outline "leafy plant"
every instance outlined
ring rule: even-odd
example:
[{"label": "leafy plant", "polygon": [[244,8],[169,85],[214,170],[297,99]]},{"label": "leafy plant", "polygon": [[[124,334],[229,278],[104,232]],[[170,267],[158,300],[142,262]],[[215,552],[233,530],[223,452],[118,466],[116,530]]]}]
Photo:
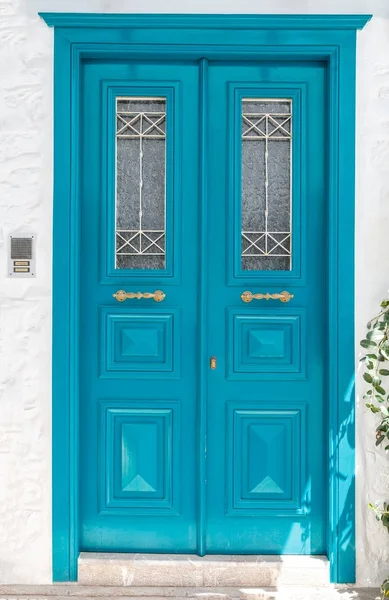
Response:
[{"label": "leafy plant", "polygon": [[[363,378],[369,385],[364,397],[367,407],[375,414],[379,414],[380,422],[376,430],[376,446],[380,445],[384,440],[389,441],[389,396],[386,389],[385,377],[389,377],[389,369],[385,368],[385,363],[389,362],[389,298],[381,302],[381,312],[367,323],[367,335],[359,344],[368,352],[360,359],[364,366]],[[389,503],[373,504],[369,503],[369,507],[375,512],[377,520],[389,531]],[[383,599],[389,598],[389,577],[383,581],[380,589]],[[389,442],[384,448],[389,451]]]},{"label": "leafy plant", "polygon": [[382,596],[383,599],[389,597],[389,578],[386,578],[382,584],[381,585],[380,589]]},{"label": "leafy plant", "polygon": [[[374,505],[369,502],[369,507],[375,512],[377,520],[382,522],[383,526],[387,528],[389,533],[389,503],[383,503],[381,508],[379,503]],[[382,600],[389,597],[389,576],[383,582],[380,587],[381,595]]]},{"label": "leafy plant", "polygon": [[384,449],[389,451],[389,396],[386,389],[386,382],[385,378],[389,375],[389,369],[385,367],[389,360],[389,299],[386,299],[381,302],[381,311],[367,323],[367,330],[366,338],[360,341],[361,346],[368,351],[360,360],[364,366],[363,378],[369,385],[364,397],[366,401],[366,406],[375,414],[379,414],[381,419],[376,431],[376,446],[378,446],[385,440],[388,442]]},{"label": "leafy plant", "polygon": [[375,512],[377,520],[382,522],[382,525],[387,528],[389,533],[389,504],[387,503],[383,503],[382,506],[378,503],[374,505],[370,503],[368,504],[369,508],[370,508]]}]

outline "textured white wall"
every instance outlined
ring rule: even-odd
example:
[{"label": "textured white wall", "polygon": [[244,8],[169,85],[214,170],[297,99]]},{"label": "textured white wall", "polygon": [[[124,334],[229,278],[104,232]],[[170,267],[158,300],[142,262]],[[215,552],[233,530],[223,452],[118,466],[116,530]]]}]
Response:
[{"label": "textured white wall", "polygon": [[[46,582],[50,580],[51,560],[50,538],[51,534],[51,423],[51,230],[52,208],[52,32],[36,19],[28,19],[25,3],[15,0],[0,0],[0,582]],[[6,247],[8,234],[17,231],[37,233],[38,275],[35,279],[6,279]]]},{"label": "textured white wall", "polygon": [[[389,296],[388,228],[389,222],[389,19],[376,18],[359,35],[357,70],[358,76],[357,99],[357,183],[356,214],[356,337],[357,341],[364,337],[365,323],[378,312],[380,300]],[[373,513],[366,506],[368,501],[384,500],[389,501],[389,457],[382,449],[376,450],[374,443],[374,416],[365,409],[362,397],[364,388],[360,374],[357,378],[357,569],[359,581],[364,584],[381,581],[389,575],[389,540],[387,531],[376,521]],[[357,344],[357,357],[360,350]]]},{"label": "textured white wall", "polygon": [[[376,16],[359,36],[358,62],[357,155],[356,322],[357,340],[363,335],[364,322],[375,311],[389,284],[388,251],[389,199],[389,3],[384,0],[275,0],[270,4],[264,0],[239,0],[213,0],[150,0],[144,6],[144,0],[95,0],[0,0],[0,483],[0,583],[43,583],[51,581],[51,249],[52,185],[52,32],[36,16],[37,10],[131,12],[238,12],[331,13],[369,12]],[[358,399],[357,418],[357,542],[359,583],[365,585],[376,584],[389,573],[389,538],[367,509],[367,500],[389,500],[389,460],[382,450],[376,451],[373,441],[374,420]],[[6,243],[8,234],[16,231],[37,233],[38,239],[37,278],[30,280],[6,279]],[[363,388],[358,377],[357,388],[358,397]]]}]

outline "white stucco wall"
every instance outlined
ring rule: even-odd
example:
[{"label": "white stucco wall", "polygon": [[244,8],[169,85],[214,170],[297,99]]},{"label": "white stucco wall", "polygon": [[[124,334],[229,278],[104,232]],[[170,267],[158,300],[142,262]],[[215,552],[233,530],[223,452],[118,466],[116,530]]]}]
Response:
[{"label": "white stucco wall", "polygon": [[[389,285],[388,246],[389,202],[389,0],[274,0],[192,0],[127,0],[0,0],[0,583],[46,583],[51,581],[51,250],[52,186],[52,32],[35,16],[38,10],[133,12],[239,12],[319,13],[364,12],[374,14],[374,19],[359,36],[358,57],[357,159],[356,276],[356,322],[357,340],[362,336],[364,323],[377,308]],[[389,459],[382,450],[376,451],[373,440],[374,420],[358,399],[357,414],[357,534],[358,582],[362,585],[378,584],[389,573],[389,537],[367,509],[368,500],[389,500]],[[6,279],[6,244],[8,234],[16,231],[36,233],[38,242],[37,278],[29,280]],[[358,396],[363,387],[358,380],[357,391]]]}]

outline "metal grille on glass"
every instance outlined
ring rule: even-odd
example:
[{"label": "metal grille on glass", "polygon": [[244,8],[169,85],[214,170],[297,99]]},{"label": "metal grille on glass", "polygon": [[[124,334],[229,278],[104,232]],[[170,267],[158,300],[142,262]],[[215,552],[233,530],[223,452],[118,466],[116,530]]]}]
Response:
[{"label": "metal grille on glass", "polygon": [[165,269],[165,244],[166,154],[166,98],[119,97],[116,103],[116,239],[115,264],[117,269]]},{"label": "metal grille on glass", "polygon": [[242,217],[242,270],[290,270],[292,257],[291,235],[291,179],[292,101],[285,99],[266,99],[244,98],[242,102]]}]

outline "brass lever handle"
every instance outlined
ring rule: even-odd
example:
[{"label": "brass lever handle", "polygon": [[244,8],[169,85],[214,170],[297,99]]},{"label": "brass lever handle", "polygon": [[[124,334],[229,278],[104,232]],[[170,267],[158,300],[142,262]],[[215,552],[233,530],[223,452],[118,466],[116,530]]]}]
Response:
[{"label": "brass lever handle", "polygon": [[255,294],[249,291],[246,291],[241,294],[241,298],[244,302],[248,303],[255,299],[258,300],[264,299],[267,300],[271,299],[275,300],[279,300],[285,303],[290,301],[295,296],[286,291],[282,291],[281,293],[269,294],[270,293],[263,294],[259,293]]},{"label": "brass lever handle", "polygon": [[123,290],[118,290],[113,296],[118,302],[122,302],[127,299],[131,299],[135,298],[139,300],[143,298],[146,299],[153,299],[157,302],[163,301],[166,295],[160,290],[156,290],[155,292],[151,293],[147,292],[143,293],[139,292],[126,292]]}]

